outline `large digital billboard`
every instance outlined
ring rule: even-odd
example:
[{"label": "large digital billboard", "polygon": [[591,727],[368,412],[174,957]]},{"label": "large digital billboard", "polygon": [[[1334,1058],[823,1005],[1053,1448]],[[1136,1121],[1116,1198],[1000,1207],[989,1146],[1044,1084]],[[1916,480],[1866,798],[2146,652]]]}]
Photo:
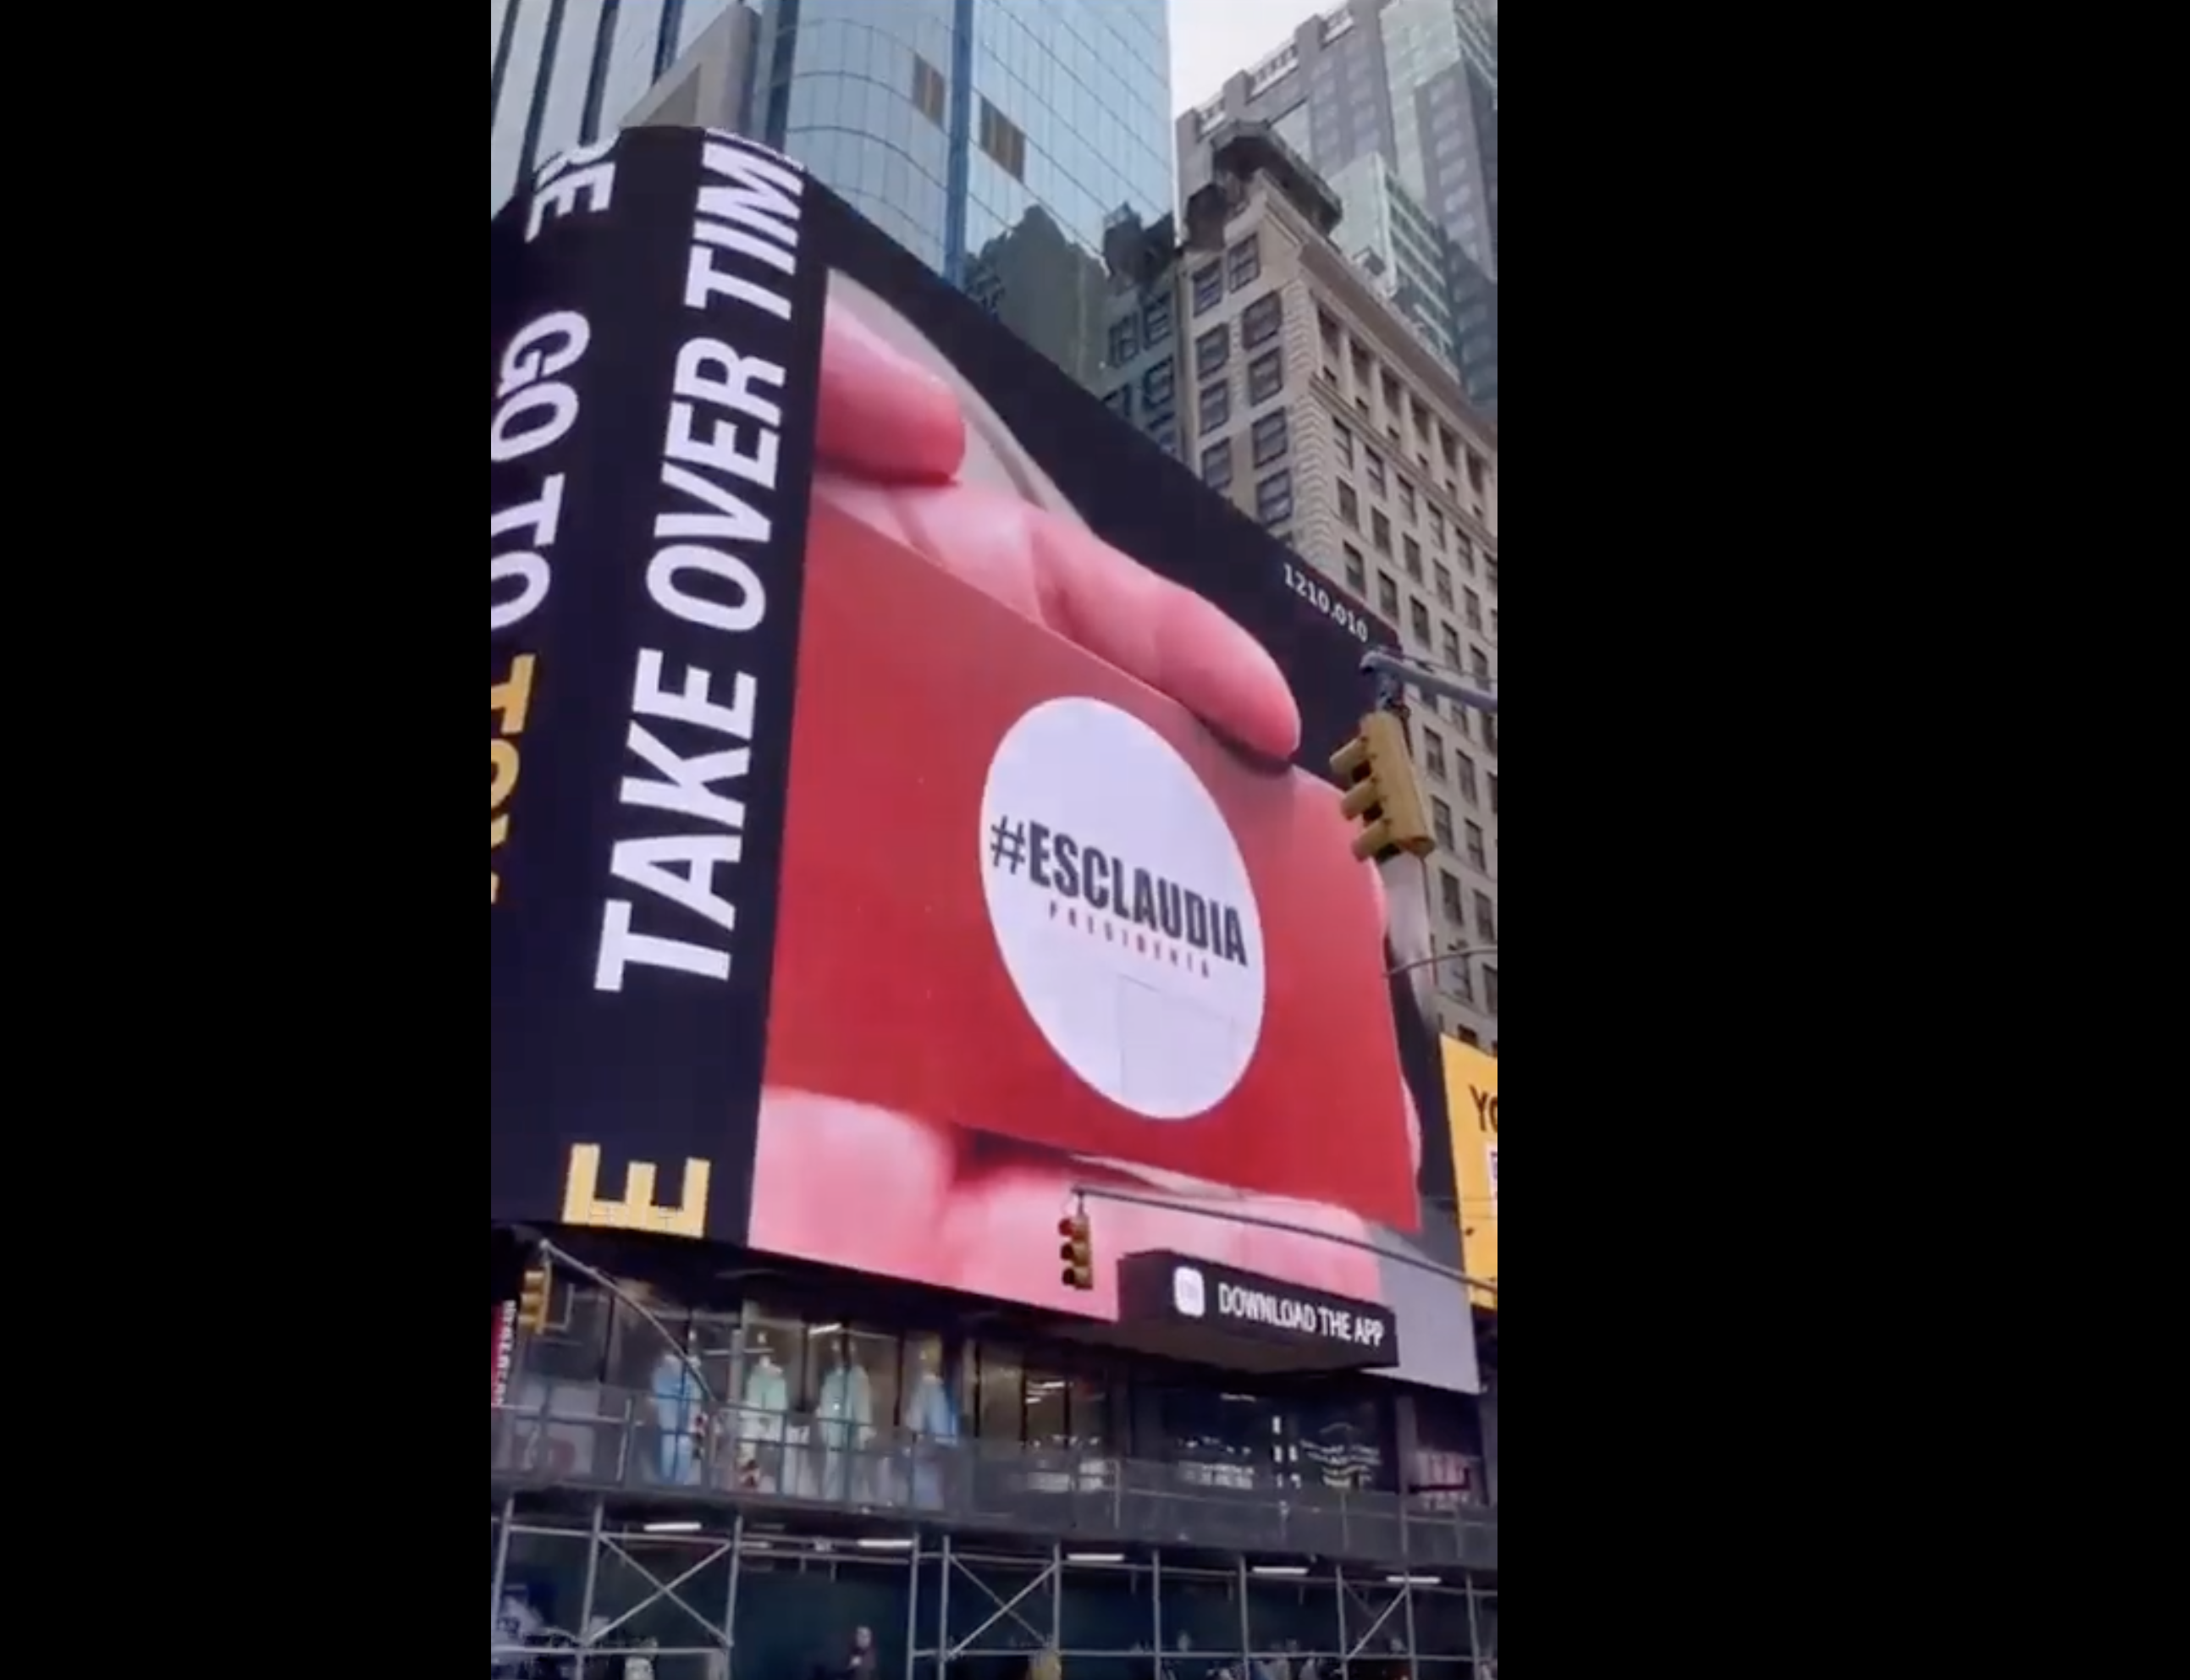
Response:
[{"label": "large digital billboard", "polygon": [[[1493,1057],[1456,1039],[1445,1038],[1443,1048],[1465,1271],[1469,1277],[1495,1284],[1498,1277],[1498,1061]],[[1495,1290],[1471,1291],[1478,1304],[1495,1309],[1498,1304]]]},{"label": "large digital billboard", "polygon": [[[1462,1390],[1478,1386],[1462,1291],[1419,1259],[1423,1196],[1453,1196],[1444,1080],[1427,1000],[1389,971],[1433,952],[1421,864],[1359,865],[1325,766],[1373,701],[1359,659],[1390,628],[1302,575],[1292,555],[785,160],[729,135],[647,129],[553,161],[494,223],[491,402],[491,1134],[493,1217],[607,1225],[744,1246],[1104,1321],[1121,1315],[1119,1260],[1158,1253],[1389,1311],[1405,1378]],[[1084,1188],[1104,1256],[1092,1295],[1069,1289],[1053,1264],[1058,1218]]]}]

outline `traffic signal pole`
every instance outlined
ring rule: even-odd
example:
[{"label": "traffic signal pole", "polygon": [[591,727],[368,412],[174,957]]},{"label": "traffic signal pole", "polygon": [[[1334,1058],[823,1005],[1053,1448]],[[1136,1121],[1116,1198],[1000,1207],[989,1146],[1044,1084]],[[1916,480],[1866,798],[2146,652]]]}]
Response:
[{"label": "traffic signal pole", "polygon": [[1497,1295],[1496,1281],[1477,1278],[1462,1271],[1416,1255],[1397,1253],[1367,1241],[1296,1225],[1257,1215],[1177,1200],[1152,1196],[1099,1185],[1075,1185],[1070,1194],[1081,1198],[1197,1215],[1230,1224],[1307,1237],[1375,1255],[1455,1283]]},{"label": "traffic signal pole", "polygon": [[1376,649],[1364,657],[1360,669],[1380,680],[1380,704],[1389,705],[1400,699],[1404,687],[1410,685],[1455,703],[1493,716],[1499,715],[1497,697],[1458,681],[1443,667],[1398,653]]},{"label": "traffic signal pole", "polygon": [[541,1258],[595,1284],[644,1321],[683,1363],[705,1404],[711,1407],[720,1404],[706,1383],[703,1372],[684,1343],[642,1300],[612,1277],[567,1253],[536,1231],[525,1227],[515,1227],[518,1235],[534,1245]]}]

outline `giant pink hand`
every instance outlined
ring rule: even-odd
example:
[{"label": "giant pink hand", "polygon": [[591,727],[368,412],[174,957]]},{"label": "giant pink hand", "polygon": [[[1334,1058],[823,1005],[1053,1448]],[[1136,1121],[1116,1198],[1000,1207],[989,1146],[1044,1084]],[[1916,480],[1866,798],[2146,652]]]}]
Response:
[{"label": "giant pink hand", "polygon": [[1078,525],[1015,497],[955,480],[966,455],[967,427],[953,393],[883,342],[845,307],[832,306],[826,320],[817,438],[825,474],[816,492],[982,590],[1176,700],[1236,743],[1273,759],[1291,759],[1301,744],[1302,722],[1289,685],[1268,651],[1210,602],[1156,574]]},{"label": "giant pink hand", "polygon": [[[845,308],[831,308],[825,342],[818,438],[825,473],[821,495],[971,583],[1176,699],[1238,742],[1274,758],[1290,758],[1300,745],[1301,721],[1289,686],[1266,650],[1215,608],[1071,523],[1017,499],[955,481],[967,449],[965,420],[950,389],[900,356]],[[896,1114],[811,1093],[772,1089],[763,1098],[750,1239],[756,1246],[979,1294],[1115,1315],[1115,1271],[1104,1263],[1095,1300],[1066,1289],[1050,1263],[1056,1224],[1073,1185],[1106,1177],[1102,1167],[1035,1154],[972,1176],[963,1172],[962,1134],[946,1118]],[[1173,1209],[1098,1203],[1097,1232],[1107,1260],[1139,1250],[1166,1249],[1354,1298],[1382,1298],[1381,1268],[1376,1256],[1323,1240],[1325,1234],[1364,1239],[1366,1224],[1345,1209],[1240,1196],[1211,1186]],[[1231,1212],[1299,1228],[1276,1231],[1224,1219]],[[1420,1129],[1409,1099],[1407,1117],[1420,1160]]]}]

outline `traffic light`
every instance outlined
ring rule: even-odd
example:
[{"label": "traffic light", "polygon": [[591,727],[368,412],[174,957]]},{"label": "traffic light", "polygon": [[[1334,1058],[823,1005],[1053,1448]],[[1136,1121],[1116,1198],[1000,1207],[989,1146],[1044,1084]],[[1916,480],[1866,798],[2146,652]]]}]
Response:
[{"label": "traffic light", "polygon": [[1071,1288],[1090,1292],[1096,1288],[1090,1220],[1083,1210],[1060,1219],[1057,1230],[1062,1240],[1058,1256],[1064,1264],[1063,1281]]},{"label": "traffic light", "polygon": [[1365,824],[1352,849],[1362,861],[1379,861],[1398,851],[1423,857],[1435,850],[1435,841],[1427,818],[1403,718],[1396,713],[1379,710],[1363,718],[1359,734],[1330,761],[1333,773],[1348,789],[1342,808],[1347,817]]},{"label": "traffic light", "polygon": [[523,1274],[516,1321],[520,1328],[535,1334],[542,1333],[549,1323],[553,1279],[551,1270],[544,1257]]}]

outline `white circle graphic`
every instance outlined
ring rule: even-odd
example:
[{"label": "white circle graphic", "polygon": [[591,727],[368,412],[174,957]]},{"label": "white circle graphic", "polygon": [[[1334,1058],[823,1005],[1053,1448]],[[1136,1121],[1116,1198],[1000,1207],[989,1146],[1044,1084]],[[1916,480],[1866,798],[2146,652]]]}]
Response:
[{"label": "white circle graphic", "polygon": [[986,903],[1002,961],[1032,1019],[1050,1046],[1081,1080],[1111,1101],[1150,1121],[1182,1121],[1202,1115],[1236,1089],[1258,1046],[1268,994],[1262,931],[1245,864],[1220,809],[1191,766],[1155,731],[1125,711],[1087,699],[1046,702],[1021,718],[1001,740],[988,773],[979,840]]}]

